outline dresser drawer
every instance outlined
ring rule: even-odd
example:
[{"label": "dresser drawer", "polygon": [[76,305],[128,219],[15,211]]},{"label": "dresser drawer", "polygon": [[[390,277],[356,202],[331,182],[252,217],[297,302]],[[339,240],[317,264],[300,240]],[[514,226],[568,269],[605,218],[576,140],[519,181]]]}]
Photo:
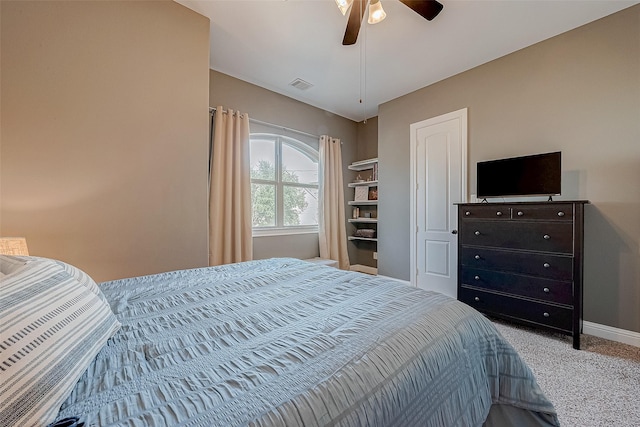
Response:
[{"label": "dresser drawer", "polygon": [[573,254],[573,224],[569,222],[542,223],[519,221],[502,221],[498,224],[494,221],[466,221],[461,224],[460,231],[460,245],[467,245],[505,248],[569,254]]},{"label": "dresser drawer", "polygon": [[509,220],[511,211],[508,206],[500,205],[475,205],[473,206],[465,206],[460,208],[460,214],[461,218],[474,219],[500,219]]},{"label": "dresser drawer", "polygon": [[508,317],[554,328],[567,332],[572,332],[572,322],[573,310],[569,308],[565,308],[558,306],[495,294],[467,288],[461,287],[459,291],[458,299],[463,302],[482,312],[498,316]]},{"label": "dresser drawer", "polygon": [[495,271],[474,269],[464,267],[461,272],[461,286],[470,286],[487,290],[494,291],[532,298],[554,303],[569,305],[573,305],[573,287],[571,281],[560,281]]},{"label": "dresser drawer", "polygon": [[508,251],[470,247],[461,247],[460,263],[464,266],[479,269],[494,270],[517,273],[565,281],[569,281],[573,280],[573,258],[568,256]]},{"label": "dresser drawer", "polygon": [[512,207],[511,214],[511,219],[536,220],[551,220],[572,221],[574,216],[573,213],[573,204],[560,204],[558,205],[515,205]]}]

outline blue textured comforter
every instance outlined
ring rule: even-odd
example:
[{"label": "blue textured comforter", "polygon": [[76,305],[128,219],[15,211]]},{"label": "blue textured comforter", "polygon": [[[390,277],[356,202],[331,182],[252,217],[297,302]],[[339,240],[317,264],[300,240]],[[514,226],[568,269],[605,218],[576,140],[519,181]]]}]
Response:
[{"label": "blue textured comforter", "polygon": [[290,259],[274,259],[209,268],[180,271],[103,283],[101,287],[123,327],[98,355],[62,408],[59,417],[79,416],[89,425],[175,426],[180,425],[222,426],[248,425],[257,426],[481,426],[493,403],[509,404],[540,413],[542,418],[557,424],[554,408],[544,397],[528,367],[488,321],[471,308],[453,299],[388,280]]}]

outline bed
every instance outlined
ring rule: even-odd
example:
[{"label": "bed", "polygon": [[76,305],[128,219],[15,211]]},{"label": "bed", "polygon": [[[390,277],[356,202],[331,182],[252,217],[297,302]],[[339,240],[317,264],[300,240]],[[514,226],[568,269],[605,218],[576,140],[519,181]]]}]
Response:
[{"label": "bed", "polygon": [[1,256],[2,278],[0,305],[0,425],[43,425],[75,417],[86,426],[122,425],[133,426],[404,426],[559,425],[553,405],[546,399],[529,368],[486,318],[465,304],[440,294],[421,290],[394,280],[345,271],[296,259],[282,258],[178,271],[96,284],[86,273],[61,261],[32,257]]}]

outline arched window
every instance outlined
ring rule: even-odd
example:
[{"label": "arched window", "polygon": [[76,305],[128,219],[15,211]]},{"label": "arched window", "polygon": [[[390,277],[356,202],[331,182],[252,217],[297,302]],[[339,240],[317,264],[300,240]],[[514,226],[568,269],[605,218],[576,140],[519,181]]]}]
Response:
[{"label": "arched window", "polygon": [[254,235],[282,234],[318,231],[318,151],[306,144],[291,137],[266,133],[251,133],[250,138],[252,209],[252,220]]}]

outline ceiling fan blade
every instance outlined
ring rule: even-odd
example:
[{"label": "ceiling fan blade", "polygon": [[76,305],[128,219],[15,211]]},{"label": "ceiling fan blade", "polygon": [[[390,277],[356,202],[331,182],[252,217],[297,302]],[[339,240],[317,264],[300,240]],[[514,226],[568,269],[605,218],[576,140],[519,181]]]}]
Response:
[{"label": "ceiling fan blade", "polygon": [[354,0],[350,10],[349,16],[342,44],[345,45],[352,45],[356,43],[359,32],[364,14],[366,6],[366,0]]},{"label": "ceiling fan blade", "polygon": [[404,4],[429,21],[433,20],[441,11],[443,8],[442,4],[435,0],[399,0]]}]

